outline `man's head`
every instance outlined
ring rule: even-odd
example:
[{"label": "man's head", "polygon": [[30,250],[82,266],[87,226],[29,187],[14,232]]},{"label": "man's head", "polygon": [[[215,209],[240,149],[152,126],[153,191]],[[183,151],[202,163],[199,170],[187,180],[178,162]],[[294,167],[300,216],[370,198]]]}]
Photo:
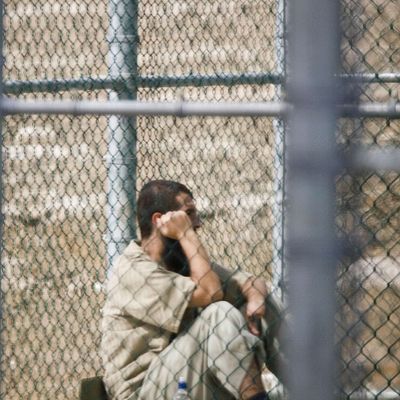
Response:
[{"label": "man's head", "polygon": [[176,211],[182,208],[182,199],[191,199],[193,202],[193,196],[190,190],[184,185],[175,181],[163,180],[153,180],[145,184],[142,188],[139,194],[137,204],[137,215],[139,227],[142,239],[146,239],[152,234],[153,228],[152,217],[154,213],[159,213],[164,214],[170,211]]},{"label": "man's head", "polygon": [[[201,226],[200,220],[199,220],[191,191],[184,185],[175,181],[161,180],[154,180],[145,184],[139,194],[137,205],[137,210],[138,222],[142,240],[148,239],[152,234],[156,228],[154,224],[153,216],[156,214],[164,214],[170,211],[182,210],[186,212],[190,219],[195,230]],[[161,236],[162,246],[163,244],[162,258],[163,262],[168,269],[178,272],[184,275],[188,275],[188,261],[179,242],[169,238]]]}]

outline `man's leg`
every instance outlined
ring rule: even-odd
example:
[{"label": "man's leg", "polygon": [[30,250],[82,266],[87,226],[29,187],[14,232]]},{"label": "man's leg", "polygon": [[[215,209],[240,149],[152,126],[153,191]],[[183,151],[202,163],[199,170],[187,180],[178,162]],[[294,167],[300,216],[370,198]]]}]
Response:
[{"label": "man's leg", "polygon": [[150,366],[138,398],[145,400],[171,399],[176,390],[179,376],[184,376],[188,383],[188,387],[191,398],[197,400],[220,400],[240,398],[248,398],[255,386],[258,390],[258,381],[253,382],[252,379],[260,374],[259,366],[264,358],[264,352],[262,342],[247,330],[245,319],[239,311],[227,302],[218,302],[212,304],[205,309],[187,331],[180,334],[153,362]]}]

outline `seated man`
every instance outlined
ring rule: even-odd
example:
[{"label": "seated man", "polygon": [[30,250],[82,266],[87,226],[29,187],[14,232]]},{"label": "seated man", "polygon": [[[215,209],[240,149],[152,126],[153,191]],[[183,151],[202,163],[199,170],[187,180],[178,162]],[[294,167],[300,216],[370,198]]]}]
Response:
[{"label": "seated man", "polygon": [[[113,267],[107,286],[107,299],[103,312],[101,349],[105,369],[104,382],[110,399],[126,400],[143,399],[172,399],[180,375],[186,378],[189,394],[193,400],[223,399],[267,399],[261,380],[261,370],[267,354],[274,351],[278,313],[272,302],[268,300],[265,281],[243,272],[228,270],[210,262],[208,255],[196,232],[201,225],[192,194],[184,185],[171,181],[151,181],[144,186],[139,195],[137,206],[138,223],[141,234],[141,243],[131,242]],[[267,366],[276,373],[276,359],[269,354]],[[243,314],[237,309],[243,304]],[[264,330],[267,324],[270,331]]]}]

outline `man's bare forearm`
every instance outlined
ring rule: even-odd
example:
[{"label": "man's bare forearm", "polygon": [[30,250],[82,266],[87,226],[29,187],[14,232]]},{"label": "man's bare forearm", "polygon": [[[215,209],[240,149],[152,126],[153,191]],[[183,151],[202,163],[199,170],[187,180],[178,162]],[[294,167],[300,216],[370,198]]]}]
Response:
[{"label": "man's bare forearm", "polygon": [[267,296],[268,292],[267,286],[263,278],[255,277],[251,277],[246,281],[242,287],[242,293],[246,300],[248,301],[261,299],[265,300],[266,296]]},{"label": "man's bare forearm", "polygon": [[223,296],[221,285],[218,275],[212,270],[208,255],[197,234],[193,229],[188,229],[179,241],[189,261],[190,273],[190,278],[198,285],[192,297],[191,306],[196,306],[200,307],[205,306],[215,301],[221,300]]}]

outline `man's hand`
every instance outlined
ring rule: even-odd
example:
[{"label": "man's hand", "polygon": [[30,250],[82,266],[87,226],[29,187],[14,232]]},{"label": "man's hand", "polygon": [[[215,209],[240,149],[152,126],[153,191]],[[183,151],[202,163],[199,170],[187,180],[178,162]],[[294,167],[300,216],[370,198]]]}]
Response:
[{"label": "man's hand", "polygon": [[261,336],[260,324],[261,320],[265,315],[265,299],[263,298],[251,300],[247,302],[245,312],[249,330],[253,335],[257,336]]},{"label": "man's hand", "polygon": [[176,240],[181,240],[186,233],[188,231],[192,229],[192,224],[187,214],[183,211],[171,211],[162,215],[157,221],[157,227],[162,235],[169,238]]},{"label": "man's hand", "polygon": [[267,294],[267,287],[263,279],[259,278],[250,278],[245,284],[242,289],[244,295],[247,301],[245,311],[245,316],[247,320],[248,324],[249,331],[253,334],[257,336],[261,336],[260,325],[261,319],[265,317],[266,308],[265,307],[265,301]]}]

